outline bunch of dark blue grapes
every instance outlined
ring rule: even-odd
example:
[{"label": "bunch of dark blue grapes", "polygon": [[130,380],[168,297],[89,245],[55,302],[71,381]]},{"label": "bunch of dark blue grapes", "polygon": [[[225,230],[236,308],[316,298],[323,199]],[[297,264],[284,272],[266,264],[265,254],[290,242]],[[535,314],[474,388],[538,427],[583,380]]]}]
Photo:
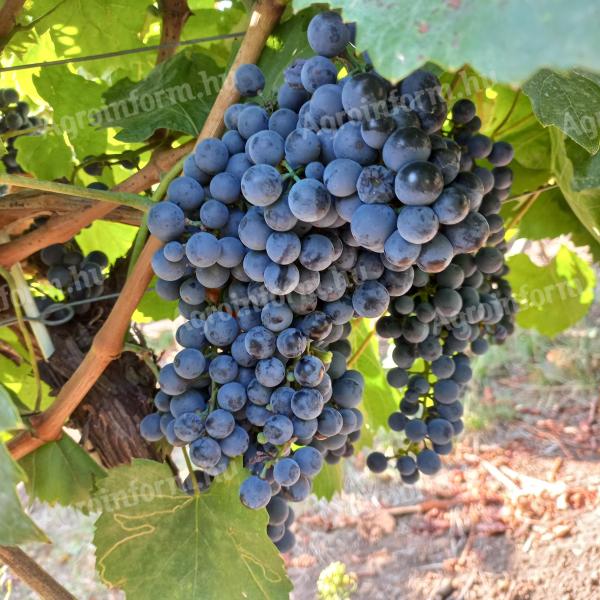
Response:
[{"label": "bunch of dark blue grapes", "polygon": [[[27,130],[31,130],[30,134],[36,133],[36,129],[42,129],[45,123],[42,118],[30,114],[30,106],[26,101],[20,100],[18,92],[14,89],[10,88],[0,89],[0,135],[6,136],[6,146],[7,152],[1,159],[7,173],[16,174],[23,172],[17,161],[17,150],[14,144],[20,131]],[[0,186],[0,195],[6,194],[6,186]]]},{"label": "bunch of dark blue grapes", "polygon": [[[391,309],[383,323],[400,322],[397,305],[459,261],[481,255],[491,234],[490,222],[481,209],[486,190],[474,166],[461,158],[465,150],[454,138],[439,80],[422,69],[393,86],[352,49],[353,30],[334,11],[315,15],[308,26],[308,40],[316,55],[291,64],[274,102],[262,96],[266,78],[256,65],[242,65],[235,74],[235,84],[244,101],[228,108],[224,116],[226,130],[221,138],[204,139],[184,162],[183,175],[169,185],[166,200],[151,209],[148,221],[150,232],[166,244],[152,257],[158,295],[179,303],[180,313],[188,320],[176,333],[182,351],[161,370],[155,412],[141,423],[142,435],[153,442],[165,438],[171,446],[185,446],[204,486],[225,472],[231,459],[240,456],[251,475],[241,484],[240,499],[249,509],[268,508],[270,516],[269,536],[284,551],[294,542],[284,504],[308,497],[312,479],[324,464],[351,455],[363,421],[359,406],[364,386],[362,375],[347,366],[353,352],[348,341],[352,318],[379,318]],[[339,77],[342,66],[350,74]]]},{"label": "bunch of dark blue grapes", "polygon": [[[104,294],[105,271],[109,263],[108,258],[104,252],[97,250],[84,255],[75,241],[71,240],[64,244],[53,244],[41,250],[39,254],[40,261],[47,269],[45,276],[48,282],[64,294],[64,302],[56,303],[50,297],[40,297],[38,301],[38,308],[47,315],[48,319],[63,321],[67,314],[85,315],[93,305],[90,301]],[[65,302],[76,302],[71,312],[60,310],[60,306]]]},{"label": "bunch of dark blue grapes", "polygon": [[[391,465],[397,468],[404,483],[414,483],[421,474],[434,475],[442,466],[440,456],[451,453],[453,438],[463,431],[461,395],[472,376],[469,355],[484,355],[491,343],[502,344],[514,330],[514,321],[518,307],[513,298],[510,284],[505,277],[508,271],[504,256],[506,249],[504,223],[499,213],[502,201],[508,198],[512,181],[512,172],[509,166],[514,154],[512,146],[504,141],[495,142],[478,132],[481,122],[471,101],[462,99],[453,106],[450,132],[460,149],[460,179],[473,182],[469,199],[472,211],[475,207],[479,218],[487,223],[488,232],[484,247],[458,254],[439,272],[431,274],[416,268],[412,288],[409,293],[393,302],[387,315],[378,320],[377,331],[381,337],[394,340],[393,360],[397,366],[388,372],[388,384],[405,391],[398,411],[390,415],[388,423],[391,430],[403,433],[402,442],[391,457],[379,452],[373,452],[366,463],[373,472],[382,472]],[[452,183],[445,193],[457,193]],[[476,164],[485,159],[492,168]]]}]

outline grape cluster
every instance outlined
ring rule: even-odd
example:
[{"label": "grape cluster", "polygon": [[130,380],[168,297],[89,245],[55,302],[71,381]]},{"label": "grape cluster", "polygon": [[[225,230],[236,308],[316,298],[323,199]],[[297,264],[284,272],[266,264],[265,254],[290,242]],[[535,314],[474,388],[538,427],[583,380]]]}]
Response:
[{"label": "grape cluster", "polygon": [[[461,395],[472,374],[469,356],[464,352],[480,355],[487,351],[490,343],[503,343],[514,330],[514,319],[517,309],[509,282],[505,279],[508,269],[504,260],[506,249],[503,220],[499,213],[502,201],[508,198],[512,181],[512,172],[508,166],[514,155],[512,147],[505,142],[492,142],[488,137],[478,133],[481,122],[471,101],[464,99],[452,106],[452,119],[449,133],[460,148],[460,170],[455,180],[434,203],[433,209],[457,181],[470,183],[470,215],[479,215],[480,221],[486,222],[488,231],[484,246],[475,251],[459,253],[456,249],[450,263],[439,272],[416,269],[412,289],[390,306],[389,314],[379,320],[376,328],[380,337],[393,339],[395,346],[392,357],[396,366],[388,372],[388,384],[404,391],[398,411],[389,416],[388,424],[390,429],[404,434],[402,444],[391,457],[376,451],[369,455],[367,463],[373,472],[384,472],[392,459],[404,482],[412,483],[418,480],[421,473],[430,475],[442,468],[439,456],[451,453],[453,438],[463,431]],[[491,170],[476,162],[484,159],[493,166]],[[473,230],[469,227],[465,234],[470,235]]]},{"label": "grape cluster", "polygon": [[[315,56],[289,65],[275,103],[262,98],[266,78],[256,65],[242,65],[235,74],[235,85],[245,102],[231,105],[224,114],[226,130],[221,138],[204,139],[184,162],[183,174],[169,185],[166,200],[149,211],[148,229],[165,244],[152,258],[158,295],[177,302],[185,321],[175,336],[182,349],[160,372],[156,411],[141,422],[141,433],[149,442],[164,439],[172,446],[185,447],[204,487],[227,469],[230,460],[240,456],[251,474],[241,485],[240,499],[250,509],[266,507],[270,514],[269,535],[282,551],[293,545],[289,501],[301,501],[311,493],[311,481],[325,462],[334,463],[351,454],[363,421],[359,406],[364,386],[362,375],[351,368],[350,323],[356,317],[379,318],[378,333],[395,341],[398,368],[390,371],[390,384],[407,389],[399,411],[390,417],[391,429],[405,432],[409,443],[398,460],[414,456],[421,472],[434,472],[432,458],[449,449],[450,438],[459,431],[458,396],[469,368],[465,348],[481,349],[487,336],[501,342],[513,325],[505,313],[497,321],[478,311],[466,334],[446,318],[470,304],[483,307],[511,296],[504,269],[500,211],[490,198],[508,177],[477,166],[471,148],[476,131],[466,114],[447,122],[448,111],[437,77],[420,69],[393,86],[350,50],[353,30],[333,11],[312,18],[307,35]],[[387,468],[388,457],[374,452],[367,462],[376,472]],[[419,355],[425,362],[424,375],[408,373]],[[493,144],[488,155],[500,155],[506,169],[506,148]],[[350,73],[339,79],[340,66]]]},{"label": "grape cluster", "polygon": [[[30,107],[28,103],[24,101],[20,101],[18,92],[13,89],[9,88],[7,89],[0,89],[0,135],[8,135],[6,141],[7,153],[1,158],[7,173],[13,174],[22,172],[17,160],[17,149],[14,147],[15,135],[9,135],[24,130],[40,128],[44,127],[44,119],[30,114]],[[6,192],[5,186],[1,186],[0,193]]]},{"label": "grape cluster", "polygon": [[[85,301],[101,296],[104,291],[104,271],[108,266],[108,259],[105,253],[99,250],[90,252],[86,257],[81,252],[75,241],[71,240],[65,244],[53,244],[41,250],[39,254],[39,258],[42,264],[47,267],[46,278],[52,286],[63,292],[66,302],[73,302],[82,301],[73,307],[74,314],[82,315],[90,311],[91,303]],[[49,298],[41,298],[38,306],[42,311],[54,302]],[[67,314],[57,311],[54,317],[62,321],[62,317]]]}]

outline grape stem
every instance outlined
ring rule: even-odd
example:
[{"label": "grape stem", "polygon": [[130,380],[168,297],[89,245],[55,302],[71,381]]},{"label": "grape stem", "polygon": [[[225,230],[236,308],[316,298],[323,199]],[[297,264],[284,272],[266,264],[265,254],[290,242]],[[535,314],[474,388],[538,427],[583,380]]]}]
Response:
[{"label": "grape stem", "polygon": [[7,132],[1,135],[0,136],[0,141],[4,142],[10,139],[26,135],[31,135],[29,134],[35,133],[44,129],[45,128],[44,124],[39,126],[31,127],[29,128],[16,130]]},{"label": "grape stem", "polygon": [[348,62],[351,66],[353,71],[361,72],[365,72],[365,64],[356,59],[348,50],[345,50],[340,58]]},{"label": "grape stem", "polygon": [[199,487],[191,461],[186,447],[182,446],[181,448],[191,480],[195,496],[200,496],[200,491]]},{"label": "grape stem", "polygon": [[16,546],[0,546],[0,560],[10,568],[16,576],[39,595],[39,597],[48,600],[76,600],[76,598],[69,592],[57,581],[43,569],[28,555]]},{"label": "grape stem", "polygon": [[516,196],[509,197],[506,201],[518,201],[523,200],[529,198],[533,194],[538,193],[542,193],[550,190],[559,188],[558,184],[549,185],[543,186],[535,190],[523,193]]},{"label": "grape stem", "polygon": [[354,366],[360,357],[367,348],[371,340],[375,334],[375,330],[373,329],[367,334],[363,340],[360,345],[350,358],[347,363],[347,367],[350,369]]},{"label": "grape stem", "polygon": [[531,193],[529,198],[524,202],[517,212],[505,226],[505,230],[508,231],[518,226],[528,211],[533,205],[542,193],[547,190],[542,188]]},{"label": "grape stem", "polygon": [[128,206],[144,212],[148,211],[152,205],[152,201],[145,197],[124,192],[115,192],[79,187],[60,183],[4,173],[0,173],[0,184],[4,184],[71,196]]},{"label": "grape stem", "polygon": [[279,447],[276,456],[266,461],[261,472],[261,478],[265,478],[267,474],[269,468],[275,464],[277,460],[283,456],[287,456],[293,444],[297,439],[296,437],[292,437],[291,439]]},{"label": "grape stem", "polygon": [[510,107],[504,117],[501,121],[494,129],[490,136],[493,140],[497,136],[499,132],[506,124],[509,120],[513,113],[520,98],[521,94],[521,89],[518,89],[516,92]]},{"label": "grape stem", "polygon": [[18,325],[23,337],[28,354],[36,386],[36,396],[34,412],[39,412],[41,408],[42,394],[42,387],[40,375],[32,339],[26,325],[17,290],[16,283],[11,273],[2,267],[0,267],[0,276],[5,280],[9,287],[11,299]]},{"label": "grape stem", "polygon": [[216,383],[213,381],[211,384],[211,395],[209,401],[209,413],[213,411],[215,409],[217,397],[218,389],[219,389]]},{"label": "grape stem", "polygon": [[283,160],[282,164],[288,172],[288,176],[293,178],[296,182],[299,182],[300,180],[299,176],[297,175],[295,170],[291,167],[287,161]]},{"label": "grape stem", "polygon": [[161,141],[159,142],[152,142],[135,149],[130,149],[121,153],[109,154],[107,153],[93,156],[80,162],[79,164],[75,166],[71,179],[72,181],[79,170],[89,165],[97,163],[110,164],[117,164],[124,158],[137,157],[146,152],[155,148],[165,141]]}]

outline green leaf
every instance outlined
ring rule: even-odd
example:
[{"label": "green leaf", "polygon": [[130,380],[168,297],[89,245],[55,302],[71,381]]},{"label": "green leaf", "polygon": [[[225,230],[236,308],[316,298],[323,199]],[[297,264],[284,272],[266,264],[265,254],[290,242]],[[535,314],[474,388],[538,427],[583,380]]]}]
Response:
[{"label": "green leaf", "polygon": [[596,153],[600,147],[600,132],[598,127],[597,116],[600,112],[600,86],[583,73],[575,70],[564,73],[560,73],[549,69],[542,69],[537,73],[525,84],[523,91],[530,97],[535,114],[541,123],[546,126],[551,125],[556,126],[590,153]]},{"label": "green leaf", "polygon": [[336,492],[342,492],[344,480],[343,466],[342,461],[334,465],[325,464],[320,472],[313,480],[312,492],[319,498],[323,498],[329,501],[332,499]]},{"label": "green leaf", "polygon": [[214,2],[210,2],[208,6],[193,8],[189,6],[193,14],[189,17],[185,24],[183,31],[182,39],[187,39],[201,37],[210,37],[244,30],[247,19],[247,14],[243,7],[238,3],[227,10],[219,10],[214,8]]},{"label": "green leaf", "polygon": [[158,129],[163,128],[189,134],[194,136],[198,134],[222,83],[223,72],[205,52],[187,48],[153,69],[146,78],[134,86],[119,84],[120,97],[111,89],[105,98],[110,102],[103,110],[97,113],[95,121],[100,127],[119,127],[123,129],[114,137],[119,140],[127,142],[139,142],[147,139]]},{"label": "green leaf", "polygon": [[509,165],[513,172],[513,184],[511,191],[513,197],[535,190],[547,184],[552,175],[548,165],[548,169],[531,169],[523,166],[515,160]]},{"label": "green leaf", "polygon": [[12,400],[12,399],[4,386],[0,385],[0,432],[10,431],[11,430],[20,429],[23,425],[18,411]]},{"label": "green leaf", "polygon": [[42,136],[20,136],[15,140],[14,145],[18,152],[18,161],[23,170],[39,179],[52,180],[64,177],[70,177],[73,170],[73,161],[72,152],[65,142],[63,136],[52,132]]},{"label": "green leaf", "polygon": [[27,360],[29,355],[27,349],[21,342],[19,338],[14,331],[6,327],[0,327],[0,340],[2,340],[11,346],[12,350],[16,352],[23,359]]},{"label": "green leaf", "polygon": [[105,471],[72,439],[65,433],[60,440],[46,444],[21,459],[20,464],[27,475],[26,486],[29,495],[49,504],[78,505],[85,507],[85,503],[89,500],[95,481],[105,476]]},{"label": "green leaf", "polygon": [[198,496],[189,496],[179,490],[168,465],[146,460],[133,460],[131,465],[111,469],[107,477],[101,480],[96,498],[102,499],[105,509],[97,521],[94,539],[99,573],[106,584],[123,588],[129,600],[182,599],[201,598],[205,600],[217,600],[238,598],[259,599],[286,599],[292,590],[279,553],[266,534],[267,510],[251,511],[240,503],[238,493],[240,483],[248,474],[237,462],[231,464],[227,473],[214,480],[209,490]]},{"label": "green leaf", "polygon": [[99,221],[94,222],[91,226],[82,230],[75,238],[83,253],[87,254],[92,251],[100,249],[107,255],[110,264],[114,264],[116,260],[126,255],[134,240],[138,229],[134,226],[106,221]]},{"label": "green leaf", "polygon": [[517,316],[518,324],[526,328],[534,328],[544,335],[553,336],[570,327],[586,315],[594,299],[595,279],[594,270],[578,255],[563,246],[551,262],[546,266],[540,267],[534,264],[528,256],[523,254],[510,257],[507,262],[511,270],[507,277],[513,288],[514,295],[521,306]]},{"label": "green leaf", "polygon": [[532,240],[539,240],[558,237],[562,235],[569,235],[576,246],[581,247],[588,246],[596,259],[600,261],[600,245],[574,214],[559,189],[553,189],[542,193],[528,210],[520,222],[518,229],[518,237],[523,237]]},{"label": "green leaf", "polygon": [[77,156],[80,160],[88,156],[103,154],[107,147],[107,132],[90,127],[90,114],[94,111],[98,110],[104,105],[102,94],[105,89],[105,85],[87,79],[70,71],[66,66],[55,66],[41,69],[39,76],[35,76],[33,80],[36,88],[41,97],[53,108],[53,126],[59,134],[66,133],[70,143],[73,147]]},{"label": "green leaf", "polygon": [[265,89],[266,93],[276,93],[284,80],[284,71],[295,59],[308,57],[314,54],[307,41],[307,29],[311,18],[317,11],[312,10],[303,12],[278,25],[268,39],[261,55],[258,65],[264,73],[266,82]]},{"label": "green leaf", "polygon": [[[5,356],[0,355],[0,383],[16,396],[28,409],[33,410],[35,406],[36,393],[37,389],[31,366],[25,359],[18,364]],[[50,396],[50,387],[44,382],[42,382],[42,399],[41,408],[45,409],[51,404],[54,398]]]},{"label": "green leaf", "polygon": [[21,469],[13,459],[4,444],[0,444],[0,480],[2,484],[0,488],[0,513],[2,517],[0,521],[0,545],[14,545],[36,541],[49,541],[45,535],[25,513],[18,497],[15,487],[25,476]]},{"label": "green leaf", "polygon": [[368,336],[371,336],[360,356],[352,368],[362,373],[365,380],[365,387],[360,408],[364,414],[364,424],[361,437],[355,447],[370,446],[378,429],[386,426],[389,415],[397,409],[400,400],[399,391],[387,385],[386,374],[382,366],[379,350],[379,342],[377,336],[372,334],[375,321],[366,319],[360,319],[352,323],[352,332],[349,339],[355,353],[362,345]]},{"label": "green leaf", "polygon": [[[592,69],[597,68],[597,58],[600,53],[600,40],[597,34],[597,6],[585,0],[576,0],[566,3],[561,0],[455,0],[443,2],[416,2],[412,0],[332,0],[328,3],[334,8],[341,8],[345,21],[358,23],[357,44],[360,51],[367,50],[377,70],[390,79],[400,79],[429,60],[449,69],[456,69],[468,63],[479,72],[498,81],[513,83],[521,83],[541,67],[552,65],[558,69],[565,69],[577,66]],[[312,0],[293,0],[294,9],[299,10],[314,4]]]},{"label": "green leaf", "polygon": [[551,163],[551,140],[548,131],[535,121],[531,120],[524,127],[499,135],[498,138],[508,142],[513,145],[515,152],[515,160],[522,166],[528,169],[549,171]]},{"label": "green leaf", "polygon": [[596,240],[600,242],[600,189],[585,189],[578,191],[573,188],[574,167],[567,154],[564,135],[557,129],[551,126],[550,131],[552,143],[552,171],[566,200],[574,213]]},{"label": "green leaf", "polygon": [[[48,29],[58,55],[62,57],[85,56],[140,47],[139,33],[143,28],[146,17],[147,0],[129,0],[125,2],[118,0],[65,0],[49,17],[41,20],[35,28],[39,35]],[[108,70],[126,66],[134,71],[138,70],[140,63],[145,63],[153,59],[153,53],[149,52],[130,57],[120,56],[111,59],[93,60],[85,63],[85,70],[99,77]],[[29,14],[34,18],[43,15],[58,4],[57,0],[36,0]]]},{"label": "green leaf", "polygon": [[[177,302],[172,302],[164,300],[157,295],[152,289],[148,289],[143,296],[132,317],[132,320],[138,323],[152,322],[164,319],[174,320],[178,315],[178,306]],[[155,278],[151,284],[151,287],[155,285]]]},{"label": "green leaf", "polygon": [[566,138],[565,143],[565,148],[568,157],[573,167],[573,175],[571,180],[571,184],[573,191],[581,191],[594,188],[600,188],[600,153],[591,156],[585,149]]}]

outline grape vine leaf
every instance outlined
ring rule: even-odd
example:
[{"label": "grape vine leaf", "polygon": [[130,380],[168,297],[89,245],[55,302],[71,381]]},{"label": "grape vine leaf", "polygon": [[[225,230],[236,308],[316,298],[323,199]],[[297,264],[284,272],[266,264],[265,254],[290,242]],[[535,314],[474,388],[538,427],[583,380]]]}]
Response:
[{"label": "grape vine leaf", "polygon": [[197,136],[222,84],[224,73],[205,52],[189,48],[180,52],[170,59],[156,66],[145,79],[134,85],[118,83],[106,92],[105,99],[108,104],[96,114],[94,121],[99,127],[118,127],[122,129],[114,138],[126,142],[138,142],[146,140],[158,129],[167,129]]},{"label": "grape vine leaf", "polygon": [[515,197],[535,190],[546,185],[551,178],[552,174],[548,165],[548,169],[531,169],[523,166],[517,160],[513,160],[510,167],[513,172],[513,185],[511,188],[511,197]]},{"label": "grape vine leaf", "polygon": [[600,242],[600,188],[584,189],[580,191],[575,190],[573,186],[574,168],[568,154],[564,134],[554,127],[550,127],[550,132],[552,144],[552,171],[564,196],[574,213],[595,239]]},{"label": "grape vine leaf", "polygon": [[16,492],[15,486],[24,479],[25,474],[11,456],[4,444],[0,444],[0,480],[2,484],[0,488],[0,512],[3,516],[0,520],[0,545],[14,545],[36,541],[49,541],[45,535],[25,513]]},{"label": "grape vine leaf", "polygon": [[111,469],[106,477],[99,482],[99,489],[94,497],[102,499],[104,510],[96,522],[94,539],[99,573],[104,583],[124,589],[129,600],[180,599],[200,598],[214,600],[240,598],[273,600],[288,597],[291,587],[278,551],[266,535],[267,515],[266,510],[252,511],[240,504],[238,493],[240,482],[248,475],[238,461],[231,464],[227,472],[212,483],[210,489],[198,496],[189,496],[179,490],[167,465],[147,460],[134,459],[130,465]]},{"label": "grape vine leaf", "polygon": [[[145,292],[132,317],[133,322],[143,323],[156,321],[166,319],[175,320],[179,315],[177,302],[167,301],[158,296],[153,289],[149,289]],[[151,288],[155,285],[157,279],[153,279],[149,288]]]},{"label": "grape vine leaf", "polygon": [[[562,235],[569,235],[577,247],[588,247],[596,261],[600,261],[600,244],[590,233],[572,211],[560,190],[555,188],[542,193],[527,211],[519,223],[518,228],[518,236],[531,240],[538,240],[556,238]],[[516,203],[504,203],[502,213],[510,219],[510,209],[517,210],[520,204]]]},{"label": "grape vine leaf", "polygon": [[[18,398],[20,402],[30,410],[34,410],[37,391],[37,385],[29,362],[25,359],[17,361],[12,360],[6,356],[0,355],[0,383]],[[45,382],[41,382],[42,398],[41,408],[45,409],[53,402],[54,398],[50,396],[50,388]]]},{"label": "grape vine leaf", "polygon": [[232,32],[245,31],[248,18],[248,14],[242,2],[237,1],[231,2],[231,6],[226,10],[219,10],[214,7],[215,3],[212,1],[206,2],[204,6],[199,5],[193,6],[188,2],[192,14],[185,23],[182,38],[209,37]]},{"label": "grape vine leaf", "polygon": [[18,429],[22,428],[22,422],[19,413],[6,388],[2,385],[0,385],[0,432]]},{"label": "grape vine leaf", "polygon": [[90,455],[65,433],[60,440],[47,443],[20,460],[20,465],[27,476],[25,483],[29,496],[34,497],[51,505],[57,504],[74,506],[85,510],[95,481],[105,476],[105,471],[89,456]]},{"label": "grape vine leaf", "polygon": [[125,224],[99,220],[94,222],[91,226],[83,229],[75,238],[82,252],[86,254],[94,250],[101,249],[107,255],[110,264],[114,264],[117,259],[125,255],[130,248],[135,238],[138,229],[133,226]]},{"label": "grape vine leaf", "polygon": [[600,86],[597,80],[582,71],[574,70],[563,73],[548,69],[542,69],[524,84],[523,90],[531,100],[534,111],[539,121],[545,126],[552,125],[556,126],[590,153],[594,154],[600,149],[600,129],[598,125],[597,116],[600,112]]},{"label": "grape vine leaf", "polygon": [[[126,3],[119,0],[64,0],[60,3],[55,0],[37,0],[29,5],[28,15],[34,19],[39,17],[56,7],[50,17],[41,19],[34,27],[39,36],[48,30],[55,47],[57,55],[62,57],[85,56],[141,47],[139,36],[146,19],[147,0],[130,0]],[[109,59],[87,61],[85,67],[88,72],[96,76],[100,76],[113,69],[126,66],[133,71],[138,71],[140,63],[147,64],[152,58],[152,53],[137,54],[134,59],[121,56]]]},{"label": "grape vine leaf", "polygon": [[42,69],[39,75],[33,78],[36,89],[40,96],[52,107],[53,115],[53,127],[56,133],[61,135],[65,133],[79,160],[91,155],[95,156],[104,153],[107,147],[107,132],[90,127],[90,115],[101,108],[104,104],[101,93],[107,88],[105,84],[89,80],[80,75],[72,72],[65,66],[53,66]]},{"label": "grape vine leaf", "polygon": [[571,180],[571,186],[574,192],[579,192],[585,190],[596,188],[600,188],[600,153],[592,155],[569,139],[565,139],[565,148],[567,156],[573,167],[573,174]]},{"label": "grape vine leaf", "polygon": [[360,319],[353,322],[350,340],[354,352],[360,352],[359,357],[352,367],[361,373],[365,380],[365,385],[362,402],[359,408],[364,412],[364,424],[361,437],[355,446],[359,448],[370,446],[377,431],[381,427],[386,427],[389,415],[397,409],[400,399],[398,391],[388,385],[379,352],[379,342],[377,337],[374,333],[374,320]]},{"label": "grape vine leaf", "polygon": [[518,324],[526,328],[535,328],[542,334],[552,337],[573,325],[586,315],[594,299],[595,273],[591,266],[583,259],[563,245],[548,265],[540,267],[534,264],[527,255],[521,254],[510,257],[507,261],[510,271],[507,277],[512,286],[514,295],[521,306],[517,316]]},{"label": "grape vine leaf", "polygon": [[[376,69],[383,75],[391,79],[400,79],[429,60],[453,71],[468,63],[482,74],[507,83],[521,83],[542,67],[553,64],[557,69],[566,69],[574,67],[597,68],[597,58],[600,53],[600,40],[597,34],[597,7],[586,0],[573,0],[567,4],[559,0],[455,0],[444,2],[416,2],[410,0],[330,0],[331,7],[341,9],[345,21],[358,23],[357,46],[360,51],[368,51]],[[312,0],[293,0],[294,10],[300,10],[316,3]]]},{"label": "grape vine leaf", "polygon": [[313,480],[312,492],[319,498],[323,498],[330,502],[336,492],[342,491],[343,487],[344,477],[343,466],[340,461],[336,464],[324,464],[323,468]]},{"label": "grape vine leaf", "polygon": [[63,177],[70,177],[73,167],[73,159],[71,150],[65,142],[63,136],[51,132],[42,136],[20,136],[15,140],[14,145],[18,152],[18,162],[25,171],[40,179],[51,180],[59,179]]}]

